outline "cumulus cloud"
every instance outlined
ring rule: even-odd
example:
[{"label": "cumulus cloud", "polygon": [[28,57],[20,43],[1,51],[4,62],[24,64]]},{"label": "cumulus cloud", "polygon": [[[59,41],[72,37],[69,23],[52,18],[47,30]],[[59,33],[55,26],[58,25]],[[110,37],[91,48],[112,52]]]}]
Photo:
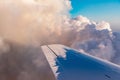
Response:
[{"label": "cumulus cloud", "polygon": [[68,25],[74,28],[74,29],[77,33],[76,36],[73,41],[71,45],[71,47],[83,52],[100,58],[113,62],[117,64],[120,64],[119,62],[120,58],[119,55],[120,49],[118,48],[120,48],[119,44],[120,40],[119,37],[120,37],[119,33],[115,32],[117,33],[112,32],[112,28],[111,30],[110,25],[109,23],[104,21],[97,23],[88,19],[87,18],[82,16],[80,16],[76,17],[77,18],[67,20],[67,25]]},{"label": "cumulus cloud", "polygon": [[[1,20],[0,27],[0,36],[1,36],[6,39],[8,39],[12,41],[20,43],[24,43],[34,41],[38,39],[39,40],[41,40],[41,42],[45,40],[54,33],[54,34],[58,35],[61,34],[62,18],[63,16],[68,14],[68,10],[70,9],[70,2],[67,0],[50,0],[52,1],[46,0],[12,0],[1,0],[0,3],[0,22]],[[53,40],[55,39],[50,39]]]},{"label": "cumulus cloud", "polygon": [[63,22],[62,18],[64,15],[68,15],[68,10],[71,8],[70,3],[68,0],[64,1],[66,0],[0,0],[0,47],[0,75],[0,80],[34,80],[32,79],[39,80],[54,80],[54,77],[46,60],[45,59],[45,58],[41,51],[40,46],[44,44],[46,44],[58,42],[57,35],[58,37],[61,33],[62,23]]}]

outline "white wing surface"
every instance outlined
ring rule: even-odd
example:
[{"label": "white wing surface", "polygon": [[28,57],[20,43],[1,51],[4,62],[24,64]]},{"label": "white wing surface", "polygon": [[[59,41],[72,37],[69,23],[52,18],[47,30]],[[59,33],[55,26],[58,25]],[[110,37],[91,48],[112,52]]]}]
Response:
[{"label": "white wing surface", "polygon": [[56,76],[56,80],[120,80],[120,67],[114,64],[97,58],[86,54],[80,53],[80,52],[75,50],[62,45],[54,44],[56,45],[50,45],[42,46],[42,49],[47,59],[49,64],[50,64],[51,68],[52,69],[55,76]]}]

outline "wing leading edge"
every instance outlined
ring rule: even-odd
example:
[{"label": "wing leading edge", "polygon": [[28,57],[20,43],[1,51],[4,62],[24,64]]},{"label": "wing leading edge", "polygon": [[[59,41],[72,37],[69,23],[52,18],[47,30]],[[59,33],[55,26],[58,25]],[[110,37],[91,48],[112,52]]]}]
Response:
[{"label": "wing leading edge", "polygon": [[95,57],[84,54],[81,53],[75,50],[62,45],[59,45],[55,44],[57,45],[52,45],[42,46],[42,49],[47,59],[49,64],[50,64],[51,69],[52,69],[55,76],[56,76],[56,80],[120,80],[120,67],[116,65],[106,61],[99,59],[95,58]]}]

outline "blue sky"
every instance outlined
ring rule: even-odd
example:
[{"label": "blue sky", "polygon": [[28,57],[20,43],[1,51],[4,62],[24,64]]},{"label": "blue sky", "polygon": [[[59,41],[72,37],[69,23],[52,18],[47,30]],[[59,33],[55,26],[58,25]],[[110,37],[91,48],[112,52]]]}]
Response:
[{"label": "blue sky", "polygon": [[120,0],[71,0],[72,2],[73,10],[71,10],[71,15],[74,17],[78,15],[82,15],[87,17],[92,20],[97,21],[107,21],[112,25],[110,26],[114,29],[112,30],[116,30],[120,31]]}]

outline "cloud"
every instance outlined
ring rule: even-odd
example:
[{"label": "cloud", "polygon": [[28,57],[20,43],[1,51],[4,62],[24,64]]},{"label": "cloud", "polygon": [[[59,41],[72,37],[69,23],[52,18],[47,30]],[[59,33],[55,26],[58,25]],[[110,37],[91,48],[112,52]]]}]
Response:
[{"label": "cloud", "polygon": [[120,41],[120,34],[116,32],[116,33],[111,31],[113,30],[110,28],[110,24],[109,23],[104,21],[97,23],[88,19],[87,18],[82,16],[80,16],[76,17],[77,18],[67,20],[66,24],[67,23],[70,26],[74,27],[74,28],[77,33],[76,35],[77,35],[74,39],[71,45],[71,47],[83,52],[100,58],[113,62],[117,64],[120,64],[119,60],[120,60],[119,54],[120,50],[120,46],[118,45]]},{"label": "cloud", "polygon": [[54,80],[54,76],[44,56],[41,51],[40,46],[44,44],[57,43],[59,42],[57,36],[61,35],[62,18],[64,15],[68,15],[68,11],[70,8],[70,4],[68,1],[60,0],[0,0],[0,67],[0,80],[27,80],[34,80],[32,79],[39,80]]}]

